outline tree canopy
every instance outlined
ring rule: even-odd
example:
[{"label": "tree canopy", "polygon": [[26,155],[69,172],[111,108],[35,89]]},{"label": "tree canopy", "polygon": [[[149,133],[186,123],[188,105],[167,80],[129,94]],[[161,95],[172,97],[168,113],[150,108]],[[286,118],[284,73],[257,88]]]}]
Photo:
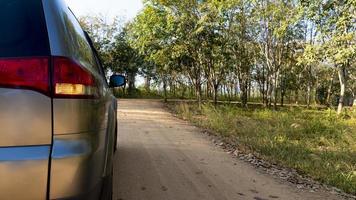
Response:
[{"label": "tree canopy", "polygon": [[[133,77],[138,73],[145,77],[148,84],[153,79],[162,86],[164,94],[182,92],[181,96],[186,96],[187,88],[199,103],[204,99],[211,99],[216,103],[220,99],[240,100],[243,106],[247,107],[249,101],[259,101],[265,105],[276,108],[278,104],[293,103],[310,105],[315,104],[333,105],[338,104],[340,113],[344,104],[349,105],[356,97],[355,59],[356,55],[356,0],[269,0],[265,1],[245,0],[145,0],[143,9],[134,20],[120,29],[108,28],[101,23],[105,33],[101,36],[102,31],[89,31],[96,41],[100,41],[98,47],[104,57],[111,62],[105,65],[113,71],[124,73]],[[93,20],[85,26],[96,30],[100,20]],[[116,27],[115,23],[110,27]]]}]

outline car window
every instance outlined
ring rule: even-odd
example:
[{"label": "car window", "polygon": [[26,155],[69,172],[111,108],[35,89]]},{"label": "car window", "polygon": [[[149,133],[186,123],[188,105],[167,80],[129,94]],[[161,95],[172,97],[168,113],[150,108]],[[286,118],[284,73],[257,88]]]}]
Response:
[{"label": "car window", "polygon": [[102,78],[104,81],[106,86],[108,87],[108,84],[104,68],[103,69],[102,63],[100,57],[96,52],[95,55],[98,65],[100,69],[100,73],[102,77]]},{"label": "car window", "polygon": [[94,73],[99,74],[100,74],[100,69],[98,65],[97,64],[94,54],[90,45],[88,41],[87,40],[85,33],[81,27],[80,24],[75,16],[69,8],[67,6],[66,11],[66,15],[64,16],[64,20],[66,24],[66,28],[67,28],[70,34],[67,37],[68,42],[70,45],[69,47],[71,52],[71,56],[77,61],[79,62],[89,70]]},{"label": "car window", "polygon": [[0,24],[1,28],[0,35],[0,57],[14,57],[37,56],[42,56],[50,54],[49,42],[41,0],[0,0]]},{"label": "car window", "polygon": [[102,77],[106,84],[107,84],[108,86],[106,77],[105,73],[105,70],[103,68],[100,56],[99,55],[99,54],[95,48],[95,47],[88,33],[86,32],[85,31],[85,35],[92,50],[94,54],[95,59],[98,67],[99,73]]}]

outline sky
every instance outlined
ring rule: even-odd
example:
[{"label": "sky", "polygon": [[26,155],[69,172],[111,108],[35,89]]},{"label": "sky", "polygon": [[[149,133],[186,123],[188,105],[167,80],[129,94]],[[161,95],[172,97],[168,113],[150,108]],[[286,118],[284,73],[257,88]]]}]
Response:
[{"label": "sky", "polygon": [[141,0],[65,0],[77,17],[90,14],[102,14],[107,17],[112,18],[116,16],[124,17],[124,20],[128,21],[134,18],[138,12],[142,9],[143,5]]},{"label": "sky", "polygon": [[[119,16],[121,20],[128,21],[133,19],[143,7],[142,0],[65,0],[71,9],[77,17],[91,14],[102,14],[109,19],[113,19],[114,17]],[[142,77],[137,77],[136,82],[137,86],[141,85],[145,82]]]}]

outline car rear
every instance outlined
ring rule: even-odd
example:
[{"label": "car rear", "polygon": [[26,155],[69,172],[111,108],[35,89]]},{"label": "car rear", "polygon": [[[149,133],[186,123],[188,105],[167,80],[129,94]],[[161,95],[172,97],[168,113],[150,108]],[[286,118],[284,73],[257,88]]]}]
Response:
[{"label": "car rear", "polygon": [[81,28],[76,18],[62,0],[0,0],[0,118],[0,199],[97,199],[104,192],[102,185],[112,171],[112,161],[115,137],[116,115],[116,102],[106,84],[105,76],[88,37]]}]

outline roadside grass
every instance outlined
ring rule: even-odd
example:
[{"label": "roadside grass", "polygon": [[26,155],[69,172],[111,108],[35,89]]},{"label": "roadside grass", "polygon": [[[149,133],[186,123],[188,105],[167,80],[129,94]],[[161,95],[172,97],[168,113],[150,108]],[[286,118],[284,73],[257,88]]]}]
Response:
[{"label": "roadside grass", "polygon": [[200,111],[194,103],[180,103],[169,103],[170,108],[180,116],[204,128],[211,130],[215,134],[219,135],[230,141],[236,141],[245,151],[251,151],[257,154],[261,157],[277,164],[296,169],[300,173],[307,175],[321,182],[338,188],[348,193],[356,194],[356,110],[349,109],[345,115],[347,119],[337,116],[334,110],[308,110],[304,108],[284,108],[277,111],[273,111],[268,109],[244,109],[231,105],[222,105],[215,107],[209,104],[204,105]]},{"label": "roadside grass", "polygon": [[125,92],[122,88],[117,88],[113,90],[114,94],[117,98],[121,98],[136,99],[162,99],[162,97],[158,92],[154,90],[150,91],[148,91],[144,89],[138,88],[140,89],[136,89],[129,94],[126,90]]}]

